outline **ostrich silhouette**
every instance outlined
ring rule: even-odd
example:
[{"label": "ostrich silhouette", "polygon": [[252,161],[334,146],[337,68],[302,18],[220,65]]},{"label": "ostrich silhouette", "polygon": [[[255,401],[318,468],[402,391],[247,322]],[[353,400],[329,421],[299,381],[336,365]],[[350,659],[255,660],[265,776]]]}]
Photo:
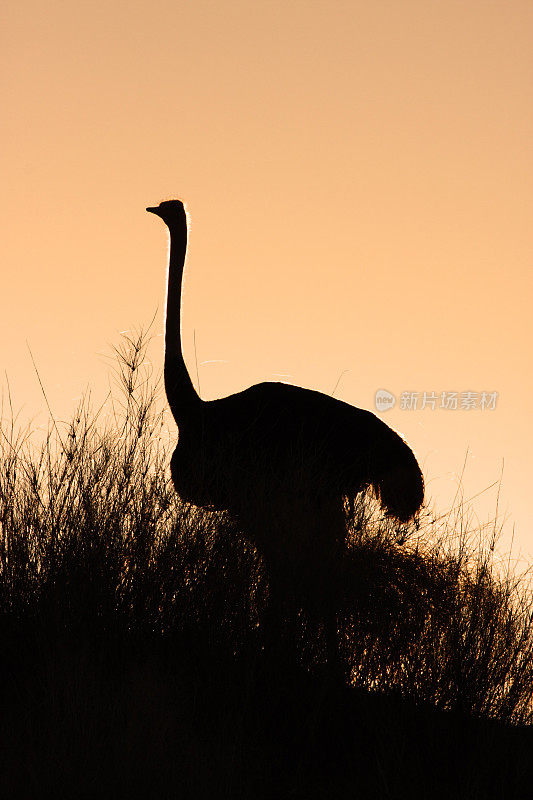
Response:
[{"label": "ostrich silhouette", "polygon": [[[371,486],[386,515],[402,523],[415,518],[425,498],[423,477],[413,452],[400,436],[373,414],[321,393],[281,382],[264,382],[218,400],[203,401],[195,390],[184,360],[181,341],[181,294],[187,243],[187,216],[181,200],[169,200],[145,209],[163,219],[170,232],[170,247],[166,318],[164,381],[168,403],[179,430],[179,440],[171,459],[171,474],[176,491],[182,499],[197,506],[231,511],[243,524],[245,533],[252,539],[265,559],[271,584],[285,587],[271,591],[283,594],[297,573],[312,594],[325,596],[335,579],[333,572],[346,535],[345,500],[352,501],[359,492]],[[336,624],[330,619],[326,633],[329,654],[335,652]]]}]

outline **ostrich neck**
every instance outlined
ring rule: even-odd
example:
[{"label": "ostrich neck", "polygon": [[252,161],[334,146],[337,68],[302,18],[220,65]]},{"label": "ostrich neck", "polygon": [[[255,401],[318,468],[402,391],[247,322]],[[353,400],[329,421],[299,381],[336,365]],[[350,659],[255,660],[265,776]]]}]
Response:
[{"label": "ostrich neck", "polygon": [[196,417],[201,408],[202,402],[192,384],[183,356],[181,330],[181,302],[183,274],[187,243],[187,235],[186,220],[182,224],[175,226],[169,224],[170,238],[170,248],[166,316],[165,349],[164,377],[166,394],[171,411],[178,426],[185,425]]}]

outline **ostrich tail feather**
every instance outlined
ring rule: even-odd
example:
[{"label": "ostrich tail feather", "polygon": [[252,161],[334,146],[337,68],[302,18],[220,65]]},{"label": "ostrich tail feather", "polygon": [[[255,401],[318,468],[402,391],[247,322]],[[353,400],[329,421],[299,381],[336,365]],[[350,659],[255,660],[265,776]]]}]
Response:
[{"label": "ostrich tail feather", "polygon": [[394,517],[401,522],[407,522],[415,516],[422,506],[424,498],[424,480],[419,466],[413,454],[409,451],[409,457],[387,469],[380,479],[377,488],[380,501],[388,516]]}]

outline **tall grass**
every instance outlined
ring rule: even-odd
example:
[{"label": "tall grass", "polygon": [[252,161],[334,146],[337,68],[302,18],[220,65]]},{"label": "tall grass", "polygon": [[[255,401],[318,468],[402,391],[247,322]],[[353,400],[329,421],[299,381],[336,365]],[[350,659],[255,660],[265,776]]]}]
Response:
[{"label": "tall grass", "polygon": [[[0,628],[5,650],[21,648],[38,633],[40,640],[77,637],[77,641],[107,640],[178,644],[176,654],[202,641],[206,673],[218,669],[214,653],[226,652],[232,658],[267,658],[262,630],[270,582],[261,557],[237,522],[227,514],[200,510],[182,503],[173,490],[168,471],[174,433],[169,433],[163,397],[145,361],[147,340],[142,334],[125,339],[116,352],[115,376],[119,387],[96,412],[86,397],[68,424],[51,423],[43,442],[37,443],[31,431],[19,431],[8,404],[0,429]],[[496,530],[476,531],[462,506],[438,521],[427,512],[419,528],[399,529],[381,517],[371,499],[362,496],[347,514],[347,548],[332,577],[341,651],[348,682],[362,690],[400,695],[419,703],[516,724],[532,722],[533,652],[533,605],[528,583],[496,565]],[[326,668],[319,599],[311,610],[295,595],[286,605],[280,631],[296,662],[311,674]]]}]

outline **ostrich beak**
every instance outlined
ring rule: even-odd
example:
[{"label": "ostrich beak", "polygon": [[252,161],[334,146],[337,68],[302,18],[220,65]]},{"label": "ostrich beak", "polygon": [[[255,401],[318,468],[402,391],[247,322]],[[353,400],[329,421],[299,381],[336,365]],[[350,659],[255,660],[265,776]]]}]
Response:
[{"label": "ostrich beak", "polygon": [[154,214],[159,215],[159,208],[157,207],[148,207],[147,206],[146,211]]}]

